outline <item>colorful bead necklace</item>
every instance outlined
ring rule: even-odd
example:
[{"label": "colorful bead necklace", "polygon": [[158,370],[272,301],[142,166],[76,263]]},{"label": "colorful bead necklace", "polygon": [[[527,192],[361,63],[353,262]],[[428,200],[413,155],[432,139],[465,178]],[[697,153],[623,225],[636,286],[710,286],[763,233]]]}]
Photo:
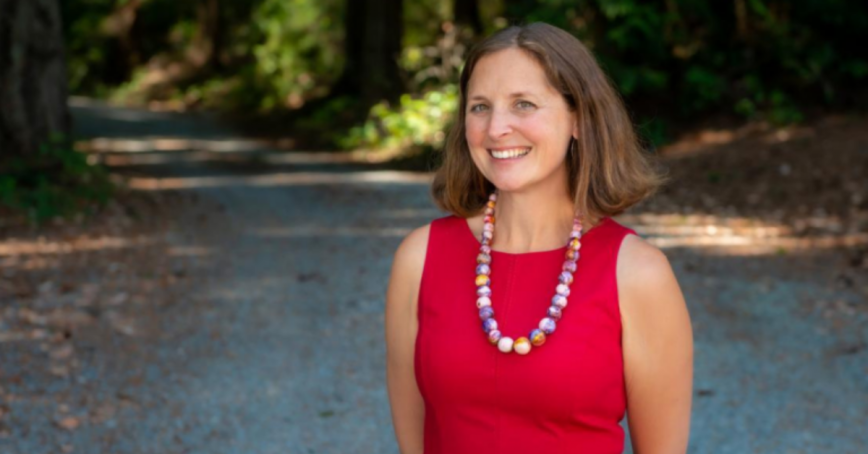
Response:
[{"label": "colorful bead necklace", "polygon": [[539,347],[545,343],[547,335],[553,334],[556,328],[556,321],[561,319],[570,291],[569,287],[573,280],[573,275],[577,267],[576,263],[580,256],[582,229],[581,218],[577,215],[574,220],[565,260],[556,290],[546,317],[542,318],[537,329],[532,330],[528,337],[520,337],[514,340],[502,334],[494,317],[494,311],[491,305],[491,292],[490,283],[491,245],[495,225],[494,209],[496,202],[497,192],[491,194],[485,210],[484,223],[481,239],[480,253],[477,258],[476,276],[477,294],[477,306],[484,331],[487,335],[489,342],[497,347],[503,353],[515,352],[522,355],[529,353],[532,345]]}]

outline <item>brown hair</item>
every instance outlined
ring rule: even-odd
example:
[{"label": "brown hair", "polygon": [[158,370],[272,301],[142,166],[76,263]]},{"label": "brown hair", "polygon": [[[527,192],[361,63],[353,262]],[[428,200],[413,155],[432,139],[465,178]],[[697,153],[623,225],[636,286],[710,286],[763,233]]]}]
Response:
[{"label": "brown hair", "polygon": [[572,139],[566,158],[570,185],[569,189],[577,210],[589,221],[594,223],[602,217],[618,214],[652,194],[663,181],[641,149],[632,124],[620,98],[590,52],[578,39],[561,29],[544,23],[534,23],[522,26],[512,26],[498,32],[476,45],[470,52],[460,78],[460,100],[457,118],[447,137],[442,164],[434,177],[432,192],[435,202],[440,208],[464,218],[478,214],[494,187],[476,167],[471,158],[465,135],[465,121],[467,86],[475,66],[482,57],[509,48],[522,49],[537,60],[545,71],[550,83],[560,92],[577,117],[579,140]]}]

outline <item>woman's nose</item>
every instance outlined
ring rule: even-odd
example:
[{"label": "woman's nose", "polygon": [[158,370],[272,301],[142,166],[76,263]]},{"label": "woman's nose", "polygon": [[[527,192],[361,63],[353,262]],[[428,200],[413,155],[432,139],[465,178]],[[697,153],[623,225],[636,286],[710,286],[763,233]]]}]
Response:
[{"label": "woman's nose", "polygon": [[496,139],[502,137],[512,132],[512,119],[508,112],[501,111],[493,109],[489,118],[488,131],[489,138]]}]

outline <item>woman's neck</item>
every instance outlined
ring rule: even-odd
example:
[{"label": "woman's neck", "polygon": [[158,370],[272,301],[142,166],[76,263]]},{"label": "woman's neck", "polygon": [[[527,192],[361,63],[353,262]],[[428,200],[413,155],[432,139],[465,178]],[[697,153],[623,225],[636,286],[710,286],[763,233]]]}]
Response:
[{"label": "woman's neck", "polygon": [[537,192],[533,193],[518,193],[500,192],[496,203],[495,214],[495,234],[492,246],[495,250],[513,253],[521,253],[556,249],[566,244],[575,214],[574,205],[567,194],[557,195]]}]

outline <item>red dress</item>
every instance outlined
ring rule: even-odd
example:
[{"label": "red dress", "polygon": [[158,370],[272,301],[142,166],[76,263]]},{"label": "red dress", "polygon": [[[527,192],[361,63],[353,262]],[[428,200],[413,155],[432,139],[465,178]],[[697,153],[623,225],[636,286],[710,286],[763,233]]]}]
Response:
[{"label": "red dress", "polygon": [[[432,221],[418,304],[419,328],[415,348],[415,377],[425,403],[424,454],[461,454],[560,453],[605,454],[622,453],[625,435],[619,423],[625,413],[626,402],[621,344],[621,327],[616,280],[616,258],[623,237],[633,232],[607,217],[583,236],[581,253],[567,305],[554,333],[539,347],[534,347],[528,355],[504,354],[486,340],[476,306],[475,272],[479,243],[464,219],[452,216]],[[514,338],[528,335],[544,317],[553,297],[566,250],[566,246],[556,250],[518,254],[492,251],[491,273],[492,305],[502,334]]]}]

